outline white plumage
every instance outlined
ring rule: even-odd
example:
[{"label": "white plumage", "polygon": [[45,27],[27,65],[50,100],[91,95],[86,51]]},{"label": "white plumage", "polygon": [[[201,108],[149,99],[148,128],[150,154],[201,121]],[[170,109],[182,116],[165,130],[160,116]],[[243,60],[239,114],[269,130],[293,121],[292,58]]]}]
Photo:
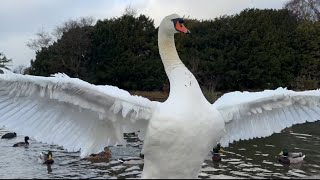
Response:
[{"label": "white plumage", "polygon": [[144,122],[151,116],[151,108],[158,102],[153,102],[145,98],[136,96],[132,96],[127,92],[111,86],[96,86],[77,79],[59,75],[52,77],[42,77],[14,74],[2,74],[0,78],[0,119],[0,123],[5,125],[8,129],[15,129],[22,134],[27,134],[33,137],[37,140],[61,145],[71,151],[78,151],[81,147],[81,156],[85,156],[93,152],[101,151],[105,146],[124,143],[123,136],[123,132],[128,132],[135,131],[146,126],[147,122]]},{"label": "white plumage", "polygon": [[313,90],[300,92],[296,92],[282,88],[279,88],[275,90],[266,90],[262,92],[233,92],[225,94],[221,97],[213,104],[214,108],[217,108],[223,117],[226,123],[226,133],[221,140],[222,146],[227,146],[228,144],[241,139],[249,139],[257,137],[264,137],[269,136],[274,133],[278,133],[283,129],[291,126],[294,124],[299,124],[307,122],[313,122],[319,120],[320,114],[320,90]]},{"label": "white plumage", "polygon": [[123,133],[140,130],[140,137],[145,139],[143,148],[144,158],[144,169],[141,178],[196,178],[200,170],[202,162],[212,147],[219,142],[225,147],[231,142],[243,139],[268,136],[294,124],[315,121],[320,118],[320,90],[297,92],[281,88],[259,92],[234,92],[225,94],[212,105],[205,98],[196,79],[180,60],[174,44],[174,33],[180,32],[188,32],[184,27],[179,16],[174,14],[164,18],[160,25],[158,38],[159,50],[165,70],[170,82],[170,94],[167,100],[162,103],[154,101],[138,96],[132,96],[128,92],[112,86],[96,86],[75,78],[71,78],[64,74],[57,74],[52,77],[41,77],[8,73],[0,74],[0,126],[4,125],[9,129],[21,134],[27,135],[39,141],[61,145],[69,151],[81,151],[81,157],[102,151],[104,147],[124,143]]}]

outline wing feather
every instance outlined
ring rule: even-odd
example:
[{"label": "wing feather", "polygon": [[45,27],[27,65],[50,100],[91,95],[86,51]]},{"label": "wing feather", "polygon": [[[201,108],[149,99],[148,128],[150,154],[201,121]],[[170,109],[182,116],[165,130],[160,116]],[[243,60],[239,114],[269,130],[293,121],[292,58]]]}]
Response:
[{"label": "wing feather", "polygon": [[0,125],[24,135],[32,137],[37,141],[61,145],[69,151],[77,151],[81,150],[81,157],[103,150],[105,146],[120,144],[124,144],[123,133],[140,130],[144,132],[152,115],[153,110],[159,102],[151,101],[145,98],[138,96],[132,96],[128,92],[112,86],[96,86],[88,83],[76,78],[71,78],[63,74],[57,74],[52,77],[41,77],[15,74],[6,72],[0,75]]},{"label": "wing feather", "polygon": [[295,124],[299,124],[307,122],[313,122],[320,119],[320,90],[305,91],[297,92],[281,88],[274,90],[266,90],[262,92],[233,92],[225,94],[214,103],[213,106],[218,109],[224,119],[225,123],[226,134],[222,137],[221,142],[222,145],[226,146],[234,141],[250,139],[257,137],[264,137],[269,136]]}]

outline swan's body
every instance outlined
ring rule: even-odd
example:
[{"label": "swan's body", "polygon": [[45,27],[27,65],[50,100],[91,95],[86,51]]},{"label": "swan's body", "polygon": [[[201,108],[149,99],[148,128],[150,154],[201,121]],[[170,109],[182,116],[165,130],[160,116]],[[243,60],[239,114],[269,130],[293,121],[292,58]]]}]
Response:
[{"label": "swan's body", "polygon": [[174,34],[178,32],[189,33],[183,25],[183,21],[178,15],[174,14],[164,18],[160,25],[158,38],[159,50],[165,70],[170,82],[170,93],[168,99],[163,103],[152,101],[142,97],[132,96],[126,91],[110,86],[96,86],[62,74],[58,74],[53,77],[40,77],[14,74],[9,72],[0,75],[0,124],[21,134],[27,134],[39,141],[58,144],[70,151],[77,151],[81,148],[81,157],[101,151],[106,146],[124,143],[123,133],[139,131],[139,138],[145,139],[142,151],[144,155],[144,169],[142,173],[142,178],[197,178],[201,165],[210,149],[219,142],[226,147],[230,142],[257,137],[265,137],[295,124],[320,120],[320,90],[296,92],[281,88],[254,93],[244,92],[234,92],[225,94],[212,105],[205,99],[197,81],[191,72],[184,66],[179,57],[174,44]]},{"label": "swan's body", "polygon": [[[214,117],[217,113],[212,110],[209,103],[200,97],[195,99],[191,98],[195,97],[191,89],[186,88],[185,92],[175,97],[170,95],[167,101],[160,105],[154,113],[153,117],[150,121],[144,143],[144,161],[145,163],[142,177],[147,178],[155,177],[160,178],[179,178],[194,177],[194,175],[199,173],[200,169],[199,164],[203,163],[203,158],[211,147],[220,140],[220,135],[223,130],[224,124],[222,118],[218,116]],[[189,159],[194,156],[193,161],[184,161],[183,166],[181,166],[181,159]],[[162,169],[162,170],[157,167],[167,166],[169,168]],[[185,99],[180,99],[179,96],[187,95]],[[195,104],[188,103],[191,99]],[[177,106],[181,107],[181,109],[173,108]],[[204,142],[203,139],[209,140]],[[153,156],[153,154],[157,154],[157,156]]]}]

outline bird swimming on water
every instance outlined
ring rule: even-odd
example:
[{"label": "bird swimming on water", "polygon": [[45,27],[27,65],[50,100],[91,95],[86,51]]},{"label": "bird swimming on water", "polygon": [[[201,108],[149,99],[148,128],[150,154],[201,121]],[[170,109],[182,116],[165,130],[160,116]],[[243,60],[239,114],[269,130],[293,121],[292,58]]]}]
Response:
[{"label": "bird swimming on water", "polygon": [[304,160],[305,156],[302,152],[290,152],[286,149],[284,148],[280,153],[280,158],[279,156],[278,161],[284,164],[294,164],[302,162]]},{"label": "bird swimming on water", "polygon": [[25,147],[29,145],[29,141],[28,143],[29,137],[27,136],[25,136],[24,140],[26,141],[22,142],[19,142],[13,145],[13,147],[20,147],[24,146]]},{"label": "bird swimming on water", "polygon": [[42,152],[39,157],[41,162],[44,164],[53,164],[54,162],[52,153],[49,149],[48,153],[46,153]]},{"label": "bird swimming on water", "polygon": [[215,161],[221,161],[221,157],[220,152],[224,152],[224,151],[221,147],[220,143],[218,143],[216,147],[214,147],[211,153],[212,153],[212,160]]},{"label": "bird swimming on water", "polygon": [[307,122],[314,122],[320,119],[320,90],[294,91],[280,87],[274,90],[266,90],[259,92],[243,92],[237,91],[224,94],[212,105],[204,96],[197,80],[180,59],[176,49],[174,35],[178,33],[185,34],[191,33],[184,25],[184,19],[175,13],[167,16],[162,20],[158,29],[158,41],[159,51],[164,68],[170,83],[170,90],[168,99],[164,102],[152,101],[146,98],[132,95],[127,91],[112,86],[94,85],[78,79],[59,73],[49,77],[45,77],[16,74],[8,72],[0,75],[0,125],[22,134],[28,134],[38,141],[57,144],[62,146],[69,151],[80,151],[80,156],[85,157],[91,154],[100,152],[106,146],[125,144],[123,133],[135,132],[140,130],[138,137],[144,142],[141,153],[144,154],[144,165],[141,178],[197,178],[203,162],[211,149],[219,143],[224,147],[235,141],[266,137],[293,125]]},{"label": "bird swimming on water", "polygon": [[105,147],[103,152],[101,152],[97,154],[92,154],[89,156],[85,158],[84,159],[92,161],[101,162],[105,161],[109,161],[112,156],[112,153],[110,149],[108,148],[110,147]]},{"label": "bird swimming on water", "polygon": [[16,137],[17,136],[15,132],[11,133],[7,133],[2,136],[1,139],[11,139]]}]

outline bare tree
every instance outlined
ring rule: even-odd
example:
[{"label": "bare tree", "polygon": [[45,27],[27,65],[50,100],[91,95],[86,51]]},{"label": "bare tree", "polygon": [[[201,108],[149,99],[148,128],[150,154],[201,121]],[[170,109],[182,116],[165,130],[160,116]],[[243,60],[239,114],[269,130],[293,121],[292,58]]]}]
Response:
[{"label": "bare tree", "polygon": [[132,7],[130,5],[126,7],[124,13],[124,15],[127,15],[135,17],[137,13],[137,10]]},{"label": "bare tree", "polygon": [[291,0],[285,4],[285,8],[291,11],[295,14],[300,18],[304,20],[319,21],[320,19],[320,0]]},{"label": "bare tree", "polygon": [[17,74],[25,74],[25,69],[28,68],[24,65],[20,65],[18,66],[15,68],[14,68],[13,72]]},{"label": "bare tree", "polygon": [[53,34],[57,39],[61,39],[63,33],[67,32],[72,29],[85,27],[88,26],[92,26],[94,24],[95,20],[93,17],[82,17],[76,20],[73,20],[71,19],[65,22],[61,25],[56,27],[54,30]]},{"label": "bare tree", "polygon": [[31,49],[35,50],[36,51],[40,51],[42,48],[51,46],[55,40],[56,39],[61,39],[63,33],[67,32],[72,29],[85,27],[88,26],[92,26],[95,21],[96,20],[92,17],[82,17],[76,20],[71,20],[71,19],[56,27],[51,35],[42,28],[40,31],[35,34],[35,38],[29,40],[26,45]]},{"label": "bare tree", "polygon": [[44,29],[42,29],[34,35],[37,36],[33,39],[30,39],[27,43],[26,45],[31,49],[36,50],[34,51],[39,51],[43,48],[45,47],[49,47],[53,42],[53,38],[52,37],[48,32],[44,31]]}]

